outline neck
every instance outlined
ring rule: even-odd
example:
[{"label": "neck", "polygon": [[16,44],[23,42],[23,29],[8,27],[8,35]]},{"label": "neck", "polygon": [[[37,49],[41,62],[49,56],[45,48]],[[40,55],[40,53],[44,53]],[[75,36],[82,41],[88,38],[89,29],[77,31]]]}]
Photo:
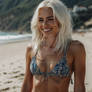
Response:
[{"label": "neck", "polygon": [[49,48],[54,48],[56,44],[56,36],[50,35],[46,36],[44,36],[42,37],[41,46],[45,46]]}]

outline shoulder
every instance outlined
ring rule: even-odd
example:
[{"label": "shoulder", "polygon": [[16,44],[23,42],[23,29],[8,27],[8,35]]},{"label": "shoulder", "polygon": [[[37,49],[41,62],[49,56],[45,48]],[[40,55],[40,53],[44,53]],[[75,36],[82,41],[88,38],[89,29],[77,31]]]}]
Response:
[{"label": "shoulder", "polygon": [[85,56],[85,48],[82,42],[81,42],[77,40],[72,40],[74,41],[71,41],[70,47],[71,53],[72,51],[73,56],[80,55],[80,54],[83,55],[84,54]]},{"label": "shoulder", "polygon": [[26,57],[31,57],[32,49],[32,45],[28,45],[26,49]]},{"label": "shoulder", "polygon": [[32,50],[32,46],[30,45],[28,45],[26,49],[27,54],[28,53]]}]

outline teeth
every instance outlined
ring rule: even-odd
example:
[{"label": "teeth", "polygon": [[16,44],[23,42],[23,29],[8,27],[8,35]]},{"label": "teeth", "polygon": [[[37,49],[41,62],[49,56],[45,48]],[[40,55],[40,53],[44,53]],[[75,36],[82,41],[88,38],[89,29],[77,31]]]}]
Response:
[{"label": "teeth", "polygon": [[44,29],[44,32],[46,32],[50,31],[50,29]]}]

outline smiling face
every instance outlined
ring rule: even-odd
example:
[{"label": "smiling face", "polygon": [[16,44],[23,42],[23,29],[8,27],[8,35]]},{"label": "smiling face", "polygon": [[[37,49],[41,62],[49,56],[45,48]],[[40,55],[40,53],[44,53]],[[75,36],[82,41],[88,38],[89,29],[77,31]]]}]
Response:
[{"label": "smiling face", "polygon": [[57,19],[53,16],[53,12],[52,8],[48,7],[43,7],[39,9],[38,16],[38,21],[37,25],[38,29],[42,34],[42,35],[46,37],[50,35],[51,36],[56,37],[57,33],[58,35],[59,29],[59,23]]}]

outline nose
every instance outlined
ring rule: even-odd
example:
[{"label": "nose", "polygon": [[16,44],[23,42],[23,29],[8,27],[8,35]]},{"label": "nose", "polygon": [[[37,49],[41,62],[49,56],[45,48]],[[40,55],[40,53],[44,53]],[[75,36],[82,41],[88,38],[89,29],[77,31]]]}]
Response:
[{"label": "nose", "polygon": [[43,23],[43,28],[47,28],[48,26],[47,20],[46,19]]}]

